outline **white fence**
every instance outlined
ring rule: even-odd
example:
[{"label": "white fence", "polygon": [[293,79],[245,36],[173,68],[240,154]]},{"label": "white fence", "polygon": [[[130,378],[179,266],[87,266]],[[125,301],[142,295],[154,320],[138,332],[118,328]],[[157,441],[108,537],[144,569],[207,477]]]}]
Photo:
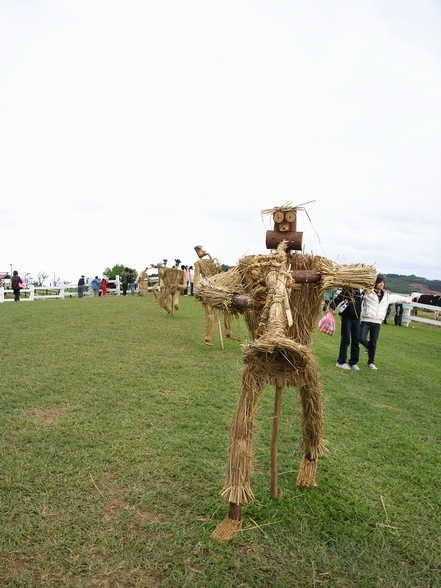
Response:
[{"label": "white fence", "polygon": [[408,303],[403,303],[403,311],[402,322],[404,326],[408,326],[411,321],[429,324],[441,327],[441,321],[411,315],[411,309],[413,308],[422,309],[428,311],[432,311],[436,313],[435,317],[441,315],[441,307],[438,307],[412,302]]},{"label": "white fence", "polygon": [[[20,290],[20,301],[29,301],[53,299],[63,299],[69,297],[77,296],[77,285],[73,283],[57,287],[31,286]],[[107,295],[122,295],[120,276],[116,276],[115,280],[108,280]],[[0,303],[9,302],[14,302],[14,293],[12,289],[0,285]],[[94,295],[88,277],[88,281],[84,287],[84,296]],[[149,286],[148,289],[151,290],[155,287],[158,277],[149,277],[154,286]],[[49,291],[54,292],[58,291],[58,294],[47,294]],[[5,294],[10,294],[11,296],[6,297]]]},{"label": "white fence", "polygon": [[[20,290],[20,301],[32,301],[40,299],[65,299],[65,287],[55,288],[51,288],[30,286],[29,288],[24,288]],[[14,302],[14,291],[8,288],[0,287],[0,303],[9,302]],[[42,294],[38,292],[48,292],[49,290],[53,291],[58,290],[58,294]],[[6,293],[11,293],[12,297],[8,298],[4,297]],[[25,292],[28,296],[22,296]]]}]

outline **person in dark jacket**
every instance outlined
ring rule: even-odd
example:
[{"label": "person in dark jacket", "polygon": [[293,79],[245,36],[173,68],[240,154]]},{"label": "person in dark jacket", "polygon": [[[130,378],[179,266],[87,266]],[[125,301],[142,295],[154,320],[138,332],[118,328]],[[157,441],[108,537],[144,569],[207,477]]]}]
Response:
[{"label": "person in dark jacket", "polygon": [[129,283],[129,268],[125,267],[121,275],[122,287],[122,292],[123,296],[126,296]]},{"label": "person in dark jacket", "polygon": [[77,287],[78,291],[78,298],[79,298],[83,297],[84,293],[85,283],[85,279],[84,275],[81,275],[80,280],[79,278]]},{"label": "person in dark jacket", "polygon": [[395,309],[394,322],[395,326],[402,326],[402,319],[404,307],[403,308],[403,303],[396,303],[395,305]]},{"label": "person in dark jacket", "polygon": [[[351,370],[359,371],[358,363],[359,359],[360,319],[362,302],[364,292],[358,289],[344,288],[330,303],[331,310],[337,309],[341,318],[341,335],[339,352],[336,367],[346,370],[353,369]],[[350,358],[347,363],[347,353],[350,344]]]},{"label": "person in dark jacket", "polygon": [[11,279],[11,287],[14,292],[14,301],[20,301],[20,290],[22,282],[21,278],[16,270],[13,270],[13,275]]}]

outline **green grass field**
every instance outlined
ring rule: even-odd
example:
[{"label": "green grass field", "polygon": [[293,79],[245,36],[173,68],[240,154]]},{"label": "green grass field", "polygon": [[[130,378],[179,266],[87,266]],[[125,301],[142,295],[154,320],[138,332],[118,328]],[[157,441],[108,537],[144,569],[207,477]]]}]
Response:
[{"label": "green grass field", "polygon": [[[284,389],[279,440],[279,483],[284,495],[274,502],[270,497],[270,447],[274,389],[265,389],[257,417],[256,460],[252,483],[256,502],[243,508],[244,528],[231,543],[215,543],[209,535],[229,510],[220,497],[228,455],[229,428],[238,400],[242,367],[240,343],[225,340],[223,351],[217,336],[211,349],[204,345],[204,312],[192,297],[181,297],[181,309],[168,319],[151,294],[143,298],[130,296],[9,303],[1,304],[1,354],[0,587],[254,587],[435,588],[441,585],[441,329],[418,324],[411,328],[382,325],[376,361],[378,372],[368,370],[362,353],[359,373],[335,369],[340,337],[314,333],[314,350],[323,386],[325,437],[329,451],[319,462],[316,489],[301,489],[294,486],[301,458],[298,390]],[[235,333],[247,337],[243,320],[234,323]]]}]

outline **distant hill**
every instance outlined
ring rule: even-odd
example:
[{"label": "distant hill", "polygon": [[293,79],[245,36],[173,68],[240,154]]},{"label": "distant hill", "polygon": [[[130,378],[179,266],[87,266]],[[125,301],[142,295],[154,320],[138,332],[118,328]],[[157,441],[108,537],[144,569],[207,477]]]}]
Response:
[{"label": "distant hill", "polygon": [[441,280],[431,280],[413,275],[408,276],[395,274],[384,274],[386,281],[386,288],[391,291],[396,293],[409,294],[412,292],[416,292],[441,295]]}]

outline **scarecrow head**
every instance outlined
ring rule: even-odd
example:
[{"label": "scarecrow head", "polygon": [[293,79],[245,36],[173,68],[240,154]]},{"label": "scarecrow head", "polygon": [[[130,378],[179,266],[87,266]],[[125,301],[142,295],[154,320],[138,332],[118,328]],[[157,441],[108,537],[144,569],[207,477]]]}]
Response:
[{"label": "scarecrow head", "polygon": [[284,239],[287,243],[287,250],[301,251],[302,247],[303,232],[296,232],[296,223],[298,206],[283,205],[269,210],[262,211],[262,214],[270,214],[274,222],[274,230],[266,232],[266,245],[267,249],[276,249]]},{"label": "scarecrow head", "polygon": [[194,248],[197,254],[199,259],[201,259],[209,255],[208,253],[204,251],[203,247],[200,245],[196,246]]}]

